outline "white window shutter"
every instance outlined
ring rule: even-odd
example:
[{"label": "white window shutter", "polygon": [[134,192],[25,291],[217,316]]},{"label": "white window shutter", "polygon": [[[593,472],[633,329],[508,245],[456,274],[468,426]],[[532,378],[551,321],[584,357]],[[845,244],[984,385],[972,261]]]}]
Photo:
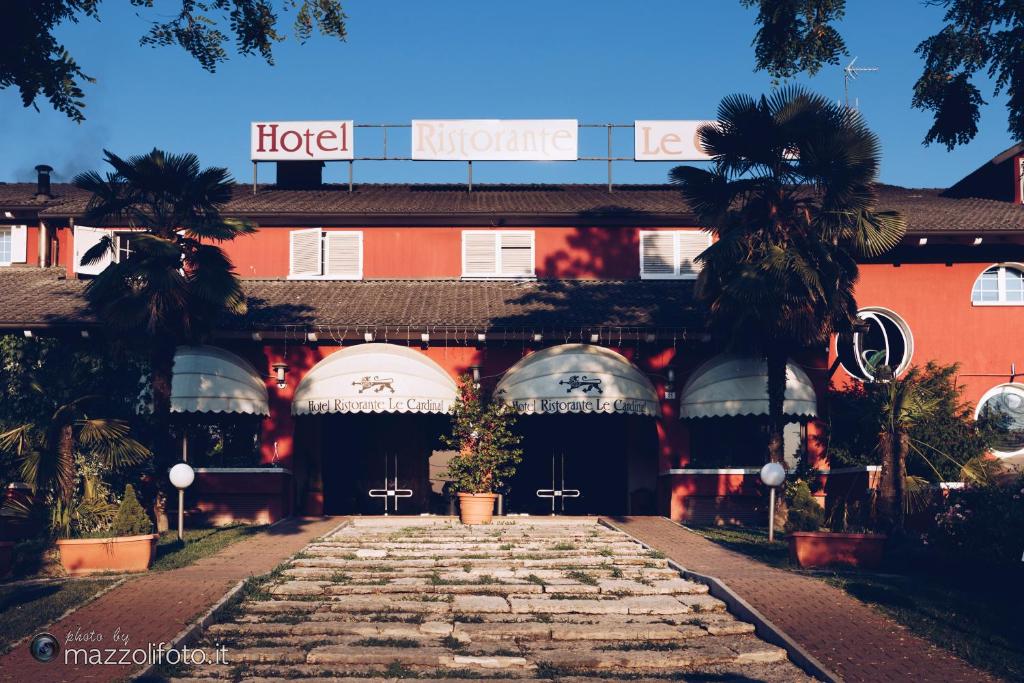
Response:
[{"label": "white window shutter", "polygon": [[100,259],[90,264],[82,264],[82,259],[85,253],[103,239],[111,234],[108,230],[97,228],[74,225],[74,271],[79,274],[96,275],[103,271],[112,262],[112,255],[109,251]]},{"label": "white window shutter", "polygon": [[11,227],[11,263],[25,263],[27,260],[27,226],[23,225],[16,225]]},{"label": "white window shutter", "polygon": [[670,277],[676,274],[676,263],[675,234],[670,231],[641,231],[640,236],[641,277]]},{"label": "white window shutter", "polygon": [[497,255],[497,234],[492,232],[463,232],[463,276],[495,276],[498,270]]},{"label": "white window shutter", "polygon": [[322,241],[320,228],[313,229],[294,230],[289,233],[290,250],[289,261],[290,276],[299,277],[322,276]]},{"label": "white window shutter", "polygon": [[354,231],[327,231],[325,235],[325,255],[324,259],[325,267],[325,276],[339,278],[358,279],[362,278],[362,233]]},{"label": "white window shutter", "polygon": [[535,271],[534,244],[534,231],[517,231],[501,233],[499,237],[500,241],[500,275],[509,277],[522,276],[534,277]]},{"label": "white window shutter", "polygon": [[676,232],[679,265],[678,272],[682,278],[695,278],[700,274],[701,264],[695,260],[710,244],[710,233],[700,230],[690,230]]}]

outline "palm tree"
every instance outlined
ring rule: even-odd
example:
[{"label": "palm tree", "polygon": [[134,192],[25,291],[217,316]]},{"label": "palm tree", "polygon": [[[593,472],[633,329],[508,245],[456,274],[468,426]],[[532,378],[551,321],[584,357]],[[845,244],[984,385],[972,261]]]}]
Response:
[{"label": "palm tree", "polygon": [[[225,218],[221,212],[232,195],[233,181],[226,168],[202,168],[195,154],[172,155],[156,149],[149,153],[124,159],[104,149],[105,159],[114,169],[104,177],[93,171],[75,177],[74,184],[92,195],[83,219],[96,224],[132,228],[130,254],[114,261],[88,284],[84,295],[100,320],[129,340],[144,340],[149,351],[154,425],[154,454],[158,463],[167,463],[171,456],[169,429],[171,387],[174,351],[179,344],[195,341],[210,331],[223,313],[243,314],[247,304],[231,261],[217,244],[254,231],[250,224]],[[82,264],[94,263],[116,249],[114,238],[107,236],[83,255]]]},{"label": "palm tree", "polygon": [[[111,471],[143,462],[151,454],[143,445],[130,436],[129,427],[124,421],[91,416],[87,408],[91,404],[102,405],[104,397],[93,395],[80,396],[65,402],[49,400],[47,392],[38,382],[29,384],[32,391],[51,405],[51,412],[42,419],[22,423],[0,433],[0,451],[15,457],[20,464],[20,478],[31,486],[35,508],[41,509],[52,494],[51,520],[55,529],[63,529],[65,536],[70,524],[69,514],[82,503],[106,505],[105,498],[92,495],[92,489],[99,485],[96,477],[84,475],[79,470],[75,455],[84,454]],[[81,478],[85,486],[83,501],[75,501]],[[21,514],[29,514],[28,508],[17,510]]]},{"label": "palm tree", "polygon": [[853,289],[858,276],[857,257],[875,257],[897,245],[905,232],[904,220],[896,213],[875,211],[875,184],[879,162],[879,142],[857,113],[798,87],[786,87],[758,99],[743,95],[728,96],[718,107],[718,123],[701,127],[698,134],[713,163],[710,170],[682,166],[669,173],[703,225],[717,238],[697,259],[704,265],[697,286],[698,296],[708,307],[710,332],[732,350],[763,355],[767,363],[769,406],[769,460],[783,461],[784,397],[787,359],[792,353],[826,344],[831,335],[850,330],[857,310]]}]

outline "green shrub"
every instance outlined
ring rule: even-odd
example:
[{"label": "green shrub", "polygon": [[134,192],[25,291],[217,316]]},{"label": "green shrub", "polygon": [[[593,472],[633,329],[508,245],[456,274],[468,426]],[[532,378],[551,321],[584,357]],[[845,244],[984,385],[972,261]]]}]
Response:
[{"label": "green shrub", "polygon": [[1022,534],[1024,527],[1024,476],[1009,484],[981,486],[968,486],[961,490],[950,492],[935,520],[935,527],[926,534],[927,545],[953,563],[968,564],[982,572],[985,568],[1019,569],[1021,564]]},{"label": "green shrub", "polygon": [[814,498],[808,485],[805,481],[798,481],[790,487],[790,493],[788,503],[787,521],[784,528],[787,533],[797,531],[819,531],[824,521],[824,511]]},{"label": "green shrub", "polygon": [[134,487],[129,483],[125,489],[125,494],[116,514],[111,529],[111,536],[132,536],[152,533],[153,524],[136,497]]}]

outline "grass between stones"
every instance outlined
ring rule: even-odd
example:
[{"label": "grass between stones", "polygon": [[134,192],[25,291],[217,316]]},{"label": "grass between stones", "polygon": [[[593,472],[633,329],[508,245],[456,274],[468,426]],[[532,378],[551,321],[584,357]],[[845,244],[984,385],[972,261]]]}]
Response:
[{"label": "grass between stones", "polygon": [[407,638],[388,638],[368,637],[354,642],[351,645],[362,647],[379,647],[402,648],[417,648],[421,647],[421,643],[415,640]]},{"label": "grass between stones", "polygon": [[598,580],[592,575],[580,570],[572,570],[565,573],[567,577],[585,585],[596,586],[598,585]]},{"label": "grass between stones", "polygon": [[0,653],[8,652],[13,642],[33,634],[71,609],[80,606],[114,583],[118,579],[77,579],[67,581],[15,586],[0,586]]},{"label": "grass between stones", "polygon": [[163,532],[158,541],[156,557],[150,571],[162,571],[180,568],[212,555],[235,543],[254,536],[267,529],[266,525],[259,526],[236,524],[227,526],[204,529],[189,530],[185,532],[185,542],[178,541],[175,531]]}]

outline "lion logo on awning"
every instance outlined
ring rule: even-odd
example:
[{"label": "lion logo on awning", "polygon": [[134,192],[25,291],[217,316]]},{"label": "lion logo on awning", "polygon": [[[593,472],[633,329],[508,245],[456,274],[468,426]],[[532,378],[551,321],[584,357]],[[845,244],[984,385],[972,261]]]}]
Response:
[{"label": "lion logo on awning", "polygon": [[589,378],[584,375],[571,375],[566,379],[559,381],[559,385],[568,385],[566,393],[570,393],[577,389],[582,389],[582,393],[590,393],[595,390],[598,394],[603,394],[601,387],[602,380],[599,378]]},{"label": "lion logo on awning", "polygon": [[359,386],[360,388],[358,393],[361,394],[368,390],[373,389],[374,393],[380,393],[386,390],[393,394],[395,390],[393,386],[394,378],[381,378],[378,376],[363,376],[360,380],[352,382],[352,386]]}]

